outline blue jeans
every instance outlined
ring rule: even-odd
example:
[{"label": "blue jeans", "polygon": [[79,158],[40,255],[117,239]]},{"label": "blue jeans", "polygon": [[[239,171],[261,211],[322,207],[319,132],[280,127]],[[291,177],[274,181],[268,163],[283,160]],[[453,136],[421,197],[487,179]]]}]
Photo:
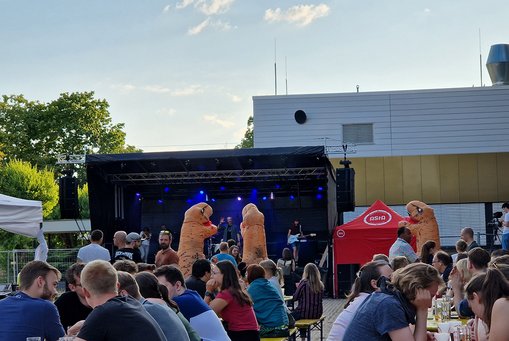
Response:
[{"label": "blue jeans", "polygon": [[507,250],[509,250],[509,233],[504,233],[506,234],[502,234],[502,249]]}]

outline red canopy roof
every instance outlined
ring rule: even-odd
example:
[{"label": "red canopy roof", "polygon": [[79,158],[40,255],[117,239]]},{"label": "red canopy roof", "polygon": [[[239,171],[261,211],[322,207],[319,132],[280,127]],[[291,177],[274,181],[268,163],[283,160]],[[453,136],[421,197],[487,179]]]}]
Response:
[{"label": "red canopy roof", "polygon": [[378,200],[363,213],[363,214],[351,221],[335,228],[334,233],[334,260],[335,264],[363,264],[371,260],[374,254],[381,253],[388,255],[389,249],[397,237],[398,222],[406,219],[385,205],[382,201]]}]

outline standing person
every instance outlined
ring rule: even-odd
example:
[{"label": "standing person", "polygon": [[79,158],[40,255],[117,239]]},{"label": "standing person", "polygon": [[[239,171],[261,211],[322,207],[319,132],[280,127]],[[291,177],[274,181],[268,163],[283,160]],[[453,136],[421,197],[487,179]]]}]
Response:
[{"label": "standing person", "polygon": [[149,228],[147,227],[145,228],[144,228],[140,234],[142,239],[141,238],[141,243],[140,250],[141,254],[142,262],[147,263],[148,261],[148,257],[150,249],[151,232]]},{"label": "standing person", "polygon": [[127,233],[124,231],[118,231],[114,233],[113,240],[113,244],[116,248],[118,250],[126,247],[126,241]]},{"label": "standing person", "polygon": [[277,262],[277,266],[282,269],[284,281],[284,291],[285,295],[290,296],[294,294],[296,287],[295,282],[296,284],[295,278],[296,276],[295,271],[296,265],[294,260],[292,251],[288,248],[284,248],[282,252],[282,257]]},{"label": "standing person", "polygon": [[351,322],[357,310],[368,296],[379,289],[377,283],[381,276],[390,279],[393,271],[387,263],[382,261],[372,261],[363,265],[358,272],[353,284],[350,294],[348,295],[342,312],[338,315],[331,328],[327,341],[343,341],[345,331]]},{"label": "standing person", "polygon": [[90,244],[79,249],[77,257],[77,262],[87,263],[94,260],[98,259],[108,261],[112,260],[109,251],[105,248],[101,246],[103,242],[103,232],[97,229],[90,232]]},{"label": "standing person", "polygon": [[[324,286],[320,279],[320,273],[318,267],[313,263],[308,263],[304,268],[302,279],[298,285],[296,290],[293,296],[293,300],[299,303],[292,313],[293,316],[296,321],[300,319],[316,319],[320,318],[323,312],[323,296]],[[306,330],[301,328],[300,335],[303,340],[306,338]]]},{"label": "standing person", "polygon": [[168,230],[162,230],[159,235],[159,243],[161,250],[158,251],[156,255],[155,260],[156,267],[159,267],[163,265],[178,264],[179,260],[179,256],[178,256],[176,251],[171,248],[172,238],[172,233]]},{"label": "standing person", "polygon": [[227,333],[232,341],[259,341],[258,325],[253,307],[253,303],[251,299],[241,287],[237,274],[236,269],[231,262],[225,261],[219,261],[212,270],[212,278],[207,283],[207,292],[212,293],[219,289],[218,295],[206,295],[205,300],[216,314],[220,315],[227,326]]},{"label": "standing person", "polygon": [[421,250],[420,259],[421,257],[421,262],[431,265],[432,265],[434,253],[435,253],[436,243],[432,240],[428,240],[422,245]]},{"label": "standing person", "polygon": [[389,253],[389,261],[391,261],[398,256],[402,256],[406,257],[409,263],[412,263],[418,260],[418,256],[414,251],[410,244],[412,238],[412,234],[409,228],[405,227],[400,227],[397,231],[397,239],[390,248]]},{"label": "standing person", "polygon": [[[387,286],[384,282],[380,282],[381,290],[371,294],[358,309],[353,319],[345,330],[344,340],[380,340],[407,341],[414,340],[427,341],[426,323],[428,310],[431,306],[432,298],[438,290],[439,286],[443,283],[437,270],[428,264],[418,263],[413,263],[392,273],[391,283],[395,287]],[[410,324],[415,324],[414,331],[409,326]]]},{"label": "standing person", "polygon": [[295,263],[298,263],[299,252],[299,248],[300,244],[299,238],[302,237],[302,228],[299,220],[295,219],[288,231],[287,238],[288,238],[287,243],[291,248],[293,252],[293,258],[295,261]]},{"label": "standing person", "polygon": [[82,263],[75,263],[68,268],[65,274],[65,278],[68,284],[69,291],[62,294],[59,297],[55,302],[55,304],[59,312],[60,320],[65,329],[77,323],[78,321],[85,320],[92,310],[85,298],[81,282],[81,273],[85,265]]},{"label": "standing person", "polygon": [[502,210],[504,214],[502,222],[503,231],[502,238],[502,249],[505,250],[509,250],[509,202],[505,202],[502,206]]},{"label": "standing person", "polygon": [[125,241],[126,241],[125,247],[118,249],[115,253],[114,261],[125,259],[134,261],[136,263],[142,262],[141,255],[139,248],[141,241],[141,237],[137,232],[132,232],[126,235]]},{"label": "standing person", "polygon": [[211,277],[211,265],[209,260],[203,259],[198,259],[193,263],[191,276],[185,280],[185,284],[188,289],[197,291],[199,295],[203,298],[205,297],[206,287],[206,283]]},{"label": "standing person", "polygon": [[470,280],[466,287],[466,294],[469,305],[477,317],[478,317],[488,326],[489,340],[492,341],[507,340],[509,333],[509,325],[507,322],[507,316],[509,316],[509,283],[501,272],[495,268],[490,268],[484,273],[479,274]]},{"label": "standing person", "polygon": [[0,324],[0,340],[19,341],[24,341],[29,337],[38,337],[51,341],[55,341],[60,337],[65,335],[64,329],[59,319],[59,315],[56,306],[50,301],[56,296],[57,292],[56,288],[61,276],[60,272],[55,268],[47,263],[42,261],[31,261],[24,266],[19,275],[20,290],[16,295],[0,300],[0,316],[2,316],[2,321]]},{"label": "standing person", "polygon": [[118,277],[117,272],[110,263],[96,259],[85,266],[81,274],[81,279],[86,300],[93,309],[81,326],[77,325],[70,329],[70,333],[74,333],[77,328],[79,330],[76,341],[114,340],[133,341],[146,340],[165,341],[166,337],[157,323],[147,312],[138,301],[129,296],[123,297],[118,296]]},{"label": "standing person", "polygon": [[461,230],[460,237],[462,239],[467,243],[467,252],[473,249],[474,248],[479,247],[478,243],[474,240],[474,233],[472,228],[470,227],[466,227]]},{"label": "standing person", "polygon": [[[215,341],[230,340],[218,317],[214,312],[199,295],[196,291],[187,289],[182,272],[175,265],[165,265],[156,269],[154,273],[160,284],[164,285],[168,291],[168,298],[174,300],[178,305],[184,317],[188,320],[195,331],[199,334],[202,339]],[[206,292],[205,297],[211,294]]]},{"label": "standing person", "polygon": [[241,235],[240,230],[238,225],[233,223],[233,218],[229,216],[226,219],[226,223],[224,217],[220,217],[220,222],[218,226],[218,232],[221,237],[221,242],[226,242],[229,240],[234,240],[239,247],[241,247]]}]

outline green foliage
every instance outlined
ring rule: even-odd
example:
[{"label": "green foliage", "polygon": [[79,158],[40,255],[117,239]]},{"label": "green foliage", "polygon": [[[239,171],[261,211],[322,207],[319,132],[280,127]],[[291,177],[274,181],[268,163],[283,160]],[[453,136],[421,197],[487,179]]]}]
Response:
[{"label": "green foliage", "polygon": [[39,170],[34,166],[27,162],[16,160],[12,160],[4,166],[0,168],[0,193],[24,199],[35,200],[42,201],[43,209],[43,216],[47,217],[58,203],[58,187],[54,179],[54,174],[52,170],[48,169]]},{"label": "green foliage", "polygon": [[78,190],[78,199],[80,211],[80,215],[82,219],[89,219],[90,217],[89,205],[88,184],[84,184],[84,185],[79,187]]},{"label": "green foliage", "polygon": [[254,146],[254,134],[253,119],[253,115],[248,118],[247,124],[247,128],[243,138],[242,139],[239,145],[236,146],[235,149],[249,148],[253,148]]}]

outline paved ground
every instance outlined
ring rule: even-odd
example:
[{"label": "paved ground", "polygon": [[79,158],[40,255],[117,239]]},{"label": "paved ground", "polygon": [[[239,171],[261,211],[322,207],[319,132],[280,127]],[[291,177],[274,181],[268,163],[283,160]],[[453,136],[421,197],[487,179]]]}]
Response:
[{"label": "paved ground", "polygon": [[[345,302],[345,299],[337,299],[327,298],[323,300],[324,315],[326,316],[323,326],[324,328],[323,336],[324,336],[323,340],[326,340],[330,329],[333,323],[338,315],[342,310],[342,308]],[[316,331],[312,331],[312,341],[320,341],[320,332],[315,330]]]}]

